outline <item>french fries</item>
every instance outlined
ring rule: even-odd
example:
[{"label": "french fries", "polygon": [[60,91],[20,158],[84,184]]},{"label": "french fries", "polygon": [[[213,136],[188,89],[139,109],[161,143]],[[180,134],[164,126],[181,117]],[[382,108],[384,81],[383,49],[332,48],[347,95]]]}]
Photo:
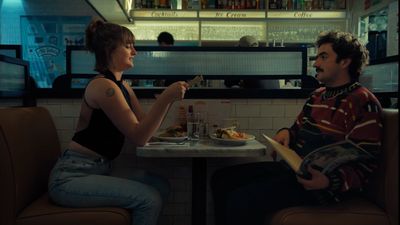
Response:
[{"label": "french fries", "polygon": [[216,130],[216,137],[226,139],[242,140],[247,139],[247,135],[245,133],[236,131],[234,129],[228,128],[220,128]]},{"label": "french fries", "polygon": [[165,131],[158,135],[161,137],[185,137],[187,134],[184,128],[180,125],[175,125],[168,127]]}]

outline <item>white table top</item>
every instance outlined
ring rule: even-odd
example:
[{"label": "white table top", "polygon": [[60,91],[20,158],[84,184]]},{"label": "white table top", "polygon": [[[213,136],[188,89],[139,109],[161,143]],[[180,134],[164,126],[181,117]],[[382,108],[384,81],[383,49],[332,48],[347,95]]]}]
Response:
[{"label": "white table top", "polygon": [[266,146],[262,144],[256,140],[248,141],[245,145],[235,146],[230,146],[218,144],[210,139],[206,139],[199,142],[195,143],[188,142],[184,144],[169,145],[147,145],[143,147],[137,147],[136,152],[136,156],[147,157],[255,157],[262,156],[266,155]]}]

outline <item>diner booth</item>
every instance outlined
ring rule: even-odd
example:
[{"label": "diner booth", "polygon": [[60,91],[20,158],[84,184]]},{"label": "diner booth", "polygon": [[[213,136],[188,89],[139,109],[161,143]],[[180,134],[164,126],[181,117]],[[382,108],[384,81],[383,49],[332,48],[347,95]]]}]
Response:
[{"label": "diner booth", "polygon": [[[392,0],[372,1],[369,6],[363,1],[315,1],[327,3],[316,9],[304,2],[303,7],[290,9],[276,1],[267,0],[256,9],[221,9],[209,2],[204,7],[184,9],[183,1],[171,4],[171,8],[157,8],[147,1],[99,0],[71,0],[67,3],[61,0],[27,0],[12,4],[5,0],[0,10],[0,177],[0,225],[75,224],[131,225],[131,215],[126,209],[111,207],[87,208],[70,208],[57,206],[47,196],[47,177],[61,150],[65,149],[75,131],[84,89],[91,78],[95,76],[93,55],[83,47],[84,28],[91,17],[97,17],[126,26],[135,33],[137,54],[134,60],[135,66],[124,73],[124,78],[131,86],[145,110],[149,109],[169,81],[186,80],[192,85],[185,95],[185,99],[172,104],[151,145],[136,147],[127,141],[120,156],[115,159],[114,166],[140,168],[162,175],[171,182],[171,193],[159,218],[159,225],[215,225],[213,203],[209,185],[210,177],[216,169],[249,162],[271,161],[270,150],[262,135],[273,136],[280,128],[292,126],[310,93],[321,85],[315,78],[316,49],[313,43],[319,31],[330,29],[350,31],[367,40],[375,32],[379,32],[379,47],[383,48],[385,36],[387,41],[386,54],[376,52],[360,79],[361,83],[372,91],[382,103],[384,136],[379,167],[367,188],[366,195],[336,204],[308,207],[290,207],[265,216],[265,225],[394,225],[399,224],[398,209],[398,53],[393,24],[398,2]],[[202,128],[193,139],[164,137],[160,134],[176,124],[189,122],[189,113],[200,115],[197,121]],[[233,126],[236,131],[248,134],[248,141],[227,141],[216,136],[216,129]],[[156,35],[165,29],[176,37],[175,47],[156,47]],[[237,47],[237,40],[247,33],[259,39],[260,47]],[[373,24],[386,18],[387,32],[375,29]],[[226,85],[227,81],[236,81],[238,85]],[[335,2],[345,2],[340,6]]]}]

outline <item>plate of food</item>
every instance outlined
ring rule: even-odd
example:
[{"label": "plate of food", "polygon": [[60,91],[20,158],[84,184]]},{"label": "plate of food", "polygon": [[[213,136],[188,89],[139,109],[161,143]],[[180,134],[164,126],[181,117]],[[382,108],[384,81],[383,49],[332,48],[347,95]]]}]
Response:
[{"label": "plate of food", "polygon": [[180,125],[174,125],[172,126],[171,126],[162,131],[156,133],[155,138],[156,138],[162,141],[175,142],[181,142],[187,139],[187,133],[184,128]]},{"label": "plate of food", "polygon": [[234,128],[220,128],[219,130],[218,128],[214,134],[210,134],[210,138],[216,142],[217,143],[223,145],[243,145],[247,143],[248,141],[255,140],[255,136],[242,132],[235,131]]}]

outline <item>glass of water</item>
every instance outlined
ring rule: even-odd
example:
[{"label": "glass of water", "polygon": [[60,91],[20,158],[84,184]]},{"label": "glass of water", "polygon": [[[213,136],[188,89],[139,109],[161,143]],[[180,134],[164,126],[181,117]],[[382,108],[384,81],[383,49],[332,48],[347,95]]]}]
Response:
[{"label": "glass of water", "polygon": [[188,113],[187,118],[187,131],[188,139],[191,141],[199,141],[200,137],[200,113]]}]

